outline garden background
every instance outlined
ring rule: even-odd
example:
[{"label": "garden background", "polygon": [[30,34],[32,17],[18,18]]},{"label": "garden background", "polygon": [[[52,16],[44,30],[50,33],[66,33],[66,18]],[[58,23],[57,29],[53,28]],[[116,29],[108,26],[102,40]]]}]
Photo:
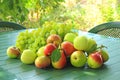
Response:
[{"label": "garden background", "polygon": [[52,23],[70,23],[71,26],[72,24],[75,28],[87,31],[93,27],[102,23],[113,21],[119,21],[120,19],[120,0],[0,0],[0,21],[8,21],[15,22],[24,26],[27,28],[34,28],[41,27],[44,25],[48,25],[52,26]]}]

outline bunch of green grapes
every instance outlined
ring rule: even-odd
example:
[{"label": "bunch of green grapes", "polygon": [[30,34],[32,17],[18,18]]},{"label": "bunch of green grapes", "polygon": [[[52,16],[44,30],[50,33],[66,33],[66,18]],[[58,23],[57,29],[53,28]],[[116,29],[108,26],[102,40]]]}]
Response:
[{"label": "bunch of green grapes", "polygon": [[30,44],[28,48],[34,51],[35,52],[37,52],[39,48],[45,45],[46,45],[46,39],[45,41],[46,38],[40,34],[44,32],[41,30],[43,29],[39,28],[33,31],[32,32],[34,38],[34,42],[31,44]]},{"label": "bunch of green grapes", "polygon": [[56,23],[58,22],[51,21],[49,22],[47,22],[43,25],[44,29],[47,29],[46,34],[47,32],[46,36],[47,34],[47,37],[52,34],[57,34],[63,39],[66,33],[72,32],[73,27],[74,29],[74,24],[73,26],[72,22]]},{"label": "bunch of green grapes", "polygon": [[34,51],[35,52],[37,52],[39,48],[45,45],[46,45],[46,39],[47,39],[49,35],[53,34],[57,34],[63,39],[65,35],[66,34],[70,32],[72,32],[73,25],[72,24],[67,22],[65,23],[57,23],[53,21],[49,22],[44,23],[44,24],[42,27],[35,29],[31,31],[25,30],[27,31],[21,32],[20,33],[17,38],[16,43],[16,47],[17,47],[19,48],[21,52],[26,49],[30,49]]},{"label": "bunch of green grapes", "polygon": [[17,47],[19,48],[21,52],[26,49],[28,49],[28,48],[30,45],[31,44],[34,42],[33,34],[27,30],[23,32],[20,32],[18,36],[17,35],[16,46]]}]

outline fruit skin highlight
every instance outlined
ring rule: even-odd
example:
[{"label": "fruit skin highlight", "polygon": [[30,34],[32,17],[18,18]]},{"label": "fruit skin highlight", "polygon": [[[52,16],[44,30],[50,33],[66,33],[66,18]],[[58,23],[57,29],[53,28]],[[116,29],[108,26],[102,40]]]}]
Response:
[{"label": "fruit skin highlight", "polygon": [[76,67],[82,67],[86,64],[87,58],[84,52],[82,51],[76,51],[72,53],[70,57],[70,61],[73,66]]},{"label": "fruit skin highlight", "polygon": [[10,58],[16,58],[20,56],[20,51],[17,47],[13,46],[9,46],[11,47],[8,47],[7,52],[7,56]]},{"label": "fruit skin highlight", "polygon": [[62,41],[61,47],[65,52],[66,56],[68,56],[68,57],[77,49],[75,49],[73,44],[71,42],[65,41],[63,43]]},{"label": "fruit skin highlight", "polygon": [[75,48],[75,49],[79,50],[83,50],[83,51],[87,49],[88,45],[88,38],[85,36],[77,36],[74,40],[73,44]]},{"label": "fruit skin highlight", "polygon": [[92,68],[96,69],[101,67],[103,63],[103,59],[101,54],[99,53],[101,52],[93,52],[95,53],[91,53],[88,57],[88,58],[87,62],[89,67]]},{"label": "fruit skin highlight", "polygon": [[32,50],[28,49],[26,50],[24,50],[21,56],[21,62],[25,64],[33,64],[37,56],[36,53],[35,54]]},{"label": "fruit skin highlight", "polygon": [[40,56],[36,58],[35,61],[35,66],[38,68],[45,68],[50,66],[51,60],[50,62],[50,57],[46,56]]}]

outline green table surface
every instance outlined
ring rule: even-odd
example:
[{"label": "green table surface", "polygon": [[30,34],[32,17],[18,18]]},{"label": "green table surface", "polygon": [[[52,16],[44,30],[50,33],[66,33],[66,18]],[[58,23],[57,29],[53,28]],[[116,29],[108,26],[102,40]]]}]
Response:
[{"label": "green table surface", "polygon": [[14,45],[15,45],[16,38],[19,33],[20,32],[25,30],[15,30],[17,31],[4,32],[0,33],[0,80],[119,80],[120,78],[120,40],[119,38],[115,38],[93,34],[85,32],[78,31],[80,35],[85,35],[89,37],[92,37],[97,41],[98,45],[103,44],[106,46],[110,57],[109,61],[104,64],[100,69],[91,69],[86,67],[82,68],[77,68],[70,66],[72,65],[67,66],[63,69],[59,70],[54,69],[54,68],[43,69],[39,69],[37,68],[33,65],[28,65],[24,64],[18,59],[9,59],[6,54],[6,50],[9,46]]}]

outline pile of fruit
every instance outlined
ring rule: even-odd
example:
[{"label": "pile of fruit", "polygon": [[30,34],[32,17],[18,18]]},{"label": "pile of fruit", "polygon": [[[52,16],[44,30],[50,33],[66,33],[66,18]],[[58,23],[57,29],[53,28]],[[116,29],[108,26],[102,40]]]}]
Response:
[{"label": "pile of fruit", "polygon": [[9,56],[7,57],[20,59],[22,63],[27,64],[33,64],[38,68],[44,68],[52,66],[53,68],[57,69],[61,69],[65,67],[66,65],[70,63],[72,66],[77,67],[82,67],[86,65],[89,67],[94,69],[99,68],[107,61],[108,61],[109,57],[108,53],[104,48],[103,50],[103,46],[99,47],[98,46],[96,42],[93,38],[88,38],[88,37],[83,35],[79,35],[76,33],[71,31],[72,28],[71,28],[64,30],[64,32],[60,32],[59,29],[64,29],[62,28],[57,28],[55,29],[47,27],[47,29],[41,28],[36,29],[31,31],[25,31],[20,33],[17,38],[16,42],[16,46],[12,46],[7,49],[7,55]]}]

